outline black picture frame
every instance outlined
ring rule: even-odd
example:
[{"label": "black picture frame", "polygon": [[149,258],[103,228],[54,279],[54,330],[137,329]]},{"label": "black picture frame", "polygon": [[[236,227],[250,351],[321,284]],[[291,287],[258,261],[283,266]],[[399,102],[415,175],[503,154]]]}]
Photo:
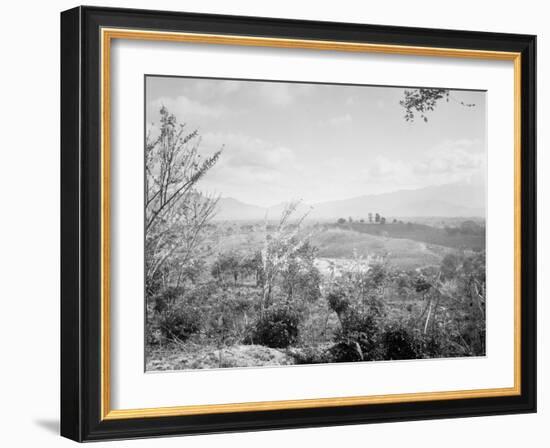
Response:
[{"label": "black picture frame", "polygon": [[[536,412],[536,148],[536,36],[526,35],[324,22],[92,7],[78,7],[61,13],[61,435],[79,441],[308,427]],[[521,53],[521,306],[521,394],[511,396],[311,408],[107,420],[101,418],[101,205],[100,100],[101,96],[100,69],[100,31],[102,27],[252,36],[256,37],[334,41],[511,52]]]}]

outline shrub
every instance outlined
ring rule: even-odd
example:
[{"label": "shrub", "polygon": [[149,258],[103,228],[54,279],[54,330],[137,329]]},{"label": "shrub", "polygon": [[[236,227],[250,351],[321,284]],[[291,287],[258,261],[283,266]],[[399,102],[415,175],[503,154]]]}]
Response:
[{"label": "shrub", "polygon": [[406,272],[398,272],[395,276],[395,284],[397,287],[398,294],[401,296],[408,296],[408,291],[412,286],[412,278],[413,274],[410,274]]},{"label": "shrub", "polygon": [[233,281],[235,285],[237,284],[239,277],[242,271],[241,262],[241,257],[237,253],[231,252],[220,254],[217,260],[213,264],[211,268],[211,275],[220,281],[223,281],[225,276],[229,276]]},{"label": "shrub", "polygon": [[146,347],[150,347],[159,345],[162,341],[163,338],[160,330],[159,323],[158,314],[148,313],[147,322],[146,321],[145,331]]},{"label": "shrub", "polygon": [[350,305],[348,300],[345,296],[343,292],[339,290],[335,290],[330,292],[327,296],[328,305],[331,310],[335,312],[338,316],[342,316],[348,309]]},{"label": "shrub", "polygon": [[440,339],[433,335],[424,335],[422,338],[422,343],[421,350],[419,358],[433,358],[449,356],[457,356],[453,353],[450,353],[444,349],[443,345]]},{"label": "shrub", "polygon": [[419,352],[421,343],[418,341],[413,332],[401,326],[387,328],[382,334],[381,341],[385,349],[385,359],[390,360],[415,359],[419,357]]},{"label": "shrub", "polygon": [[295,364],[313,364],[328,363],[333,362],[331,352],[326,347],[316,346],[305,346],[297,349],[293,349],[287,353],[294,359]]},{"label": "shrub", "polygon": [[346,340],[342,340],[331,347],[329,351],[332,358],[334,362],[349,362],[364,361],[365,359],[361,348],[361,344],[357,340],[353,339],[348,339]]},{"label": "shrub", "polygon": [[458,268],[459,268],[461,260],[456,254],[450,253],[445,256],[442,261],[440,268],[441,276],[443,280],[448,280],[452,279],[456,276]]},{"label": "shrub", "polygon": [[241,339],[246,327],[244,320],[247,312],[252,306],[252,301],[244,294],[239,291],[223,292],[212,296],[207,309],[207,317],[205,320],[205,332],[206,336],[214,341],[217,347],[221,347],[232,344]]},{"label": "shrub", "polygon": [[286,307],[272,307],[265,312],[263,317],[258,320],[253,328],[249,339],[252,343],[262,345],[273,348],[285,348],[296,342],[298,337],[300,318],[296,312]]},{"label": "shrub", "polygon": [[415,278],[413,282],[413,286],[416,292],[424,294],[425,293],[432,287],[431,285],[427,280],[421,273],[420,275],[419,275]]},{"label": "shrub", "polygon": [[202,315],[201,311],[198,307],[185,304],[181,304],[170,309],[165,310],[159,317],[159,329],[163,337],[168,340],[173,339],[181,341],[186,341],[191,335],[200,331],[202,323]]},{"label": "shrub", "polygon": [[283,293],[287,297],[287,301],[291,301],[296,298],[303,302],[315,302],[321,296],[320,286],[322,278],[320,273],[315,264],[317,249],[307,241],[301,243],[296,237],[290,241],[295,245],[296,249],[291,252],[286,259],[285,263],[279,271],[280,281],[280,287]]},{"label": "shrub", "polygon": [[154,297],[154,303],[153,307],[154,311],[158,313],[162,313],[172,307],[179,297],[183,296],[184,289],[180,287],[169,287],[164,289],[158,293]]},{"label": "shrub", "polygon": [[371,265],[369,270],[366,275],[367,279],[368,285],[371,289],[377,289],[381,287],[384,283],[388,277],[388,271],[386,265],[383,263],[375,263]]},{"label": "shrub", "polygon": [[384,355],[380,342],[380,321],[371,313],[360,312],[350,308],[341,320],[342,328],[336,332],[335,337],[336,344],[331,348],[331,354],[336,362],[346,362],[375,360],[384,359]]},{"label": "shrub", "polygon": [[464,323],[464,327],[461,329],[460,334],[461,340],[467,344],[471,351],[471,354],[476,356],[485,355],[485,350],[486,338],[485,329],[481,322],[480,324],[475,318],[466,318]]},{"label": "shrub", "polygon": [[183,297],[183,300],[187,305],[198,306],[202,307],[214,298],[219,289],[217,284],[214,282],[209,282],[204,284],[196,286],[193,288],[187,290]]}]

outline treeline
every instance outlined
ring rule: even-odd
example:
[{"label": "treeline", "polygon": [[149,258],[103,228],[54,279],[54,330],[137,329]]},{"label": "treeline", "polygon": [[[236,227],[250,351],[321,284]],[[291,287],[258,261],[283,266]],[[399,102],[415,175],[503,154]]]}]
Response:
[{"label": "treeline", "polygon": [[[336,222],[337,224],[342,225],[347,223],[351,224],[355,222],[358,222],[362,224],[365,223],[374,224],[372,223],[378,224],[382,224],[382,225],[386,223],[386,218],[378,213],[374,213],[369,212],[367,220],[361,218],[354,220],[351,216],[346,219],[344,218],[339,218]],[[396,223],[398,221],[395,219],[393,219],[393,223]]]}]

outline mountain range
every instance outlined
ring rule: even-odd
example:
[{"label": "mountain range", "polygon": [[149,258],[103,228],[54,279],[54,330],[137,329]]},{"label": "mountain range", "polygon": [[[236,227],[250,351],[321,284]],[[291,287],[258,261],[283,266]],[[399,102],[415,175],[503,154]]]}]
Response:
[{"label": "mountain range", "polygon": [[[372,195],[364,195],[346,199],[309,204],[301,203],[298,209],[298,213],[306,213],[309,209],[308,219],[336,219],[340,218],[367,219],[369,212],[387,217],[485,217],[485,191],[483,186],[472,184],[447,184],[412,190],[401,190],[387,193]],[[234,198],[222,197],[218,203],[218,209],[214,220],[264,220],[267,214],[268,219],[278,219],[286,204],[282,203],[269,207],[264,207],[248,204]]]}]

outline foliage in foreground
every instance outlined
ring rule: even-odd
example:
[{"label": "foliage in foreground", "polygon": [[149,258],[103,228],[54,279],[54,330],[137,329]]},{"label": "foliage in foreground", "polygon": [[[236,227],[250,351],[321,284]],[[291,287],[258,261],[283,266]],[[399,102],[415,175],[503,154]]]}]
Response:
[{"label": "foliage in foreground", "polygon": [[[372,264],[366,269],[362,263],[341,274],[320,279],[315,288],[316,294],[296,288],[290,301],[283,268],[273,280],[269,307],[265,307],[263,277],[260,259],[254,269],[239,274],[240,283],[235,283],[233,274],[199,285],[188,283],[185,288],[167,290],[155,300],[149,311],[148,328],[148,343],[150,347],[180,347],[181,351],[190,344],[206,347],[219,354],[215,367],[231,364],[224,356],[246,343],[281,350],[298,364],[412,359],[483,355],[485,351],[485,253],[461,254],[452,254],[444,258],[440,266],[407,272],[392,268],[382,262]],[[243,256],[240,260],[251,260],[252,256]],[[248,360],[247,366],[255,362]]]},{"label": "foliage in foreground", "polygon": [[300,317],[298,313],[289,307],[281,306],[276,306],[265,311],[263,316],[258,320],[252,329],[249,340],[253,344],[263,345],[272,348],[285,348],[293,344],[297,341],[299,331]]}]

